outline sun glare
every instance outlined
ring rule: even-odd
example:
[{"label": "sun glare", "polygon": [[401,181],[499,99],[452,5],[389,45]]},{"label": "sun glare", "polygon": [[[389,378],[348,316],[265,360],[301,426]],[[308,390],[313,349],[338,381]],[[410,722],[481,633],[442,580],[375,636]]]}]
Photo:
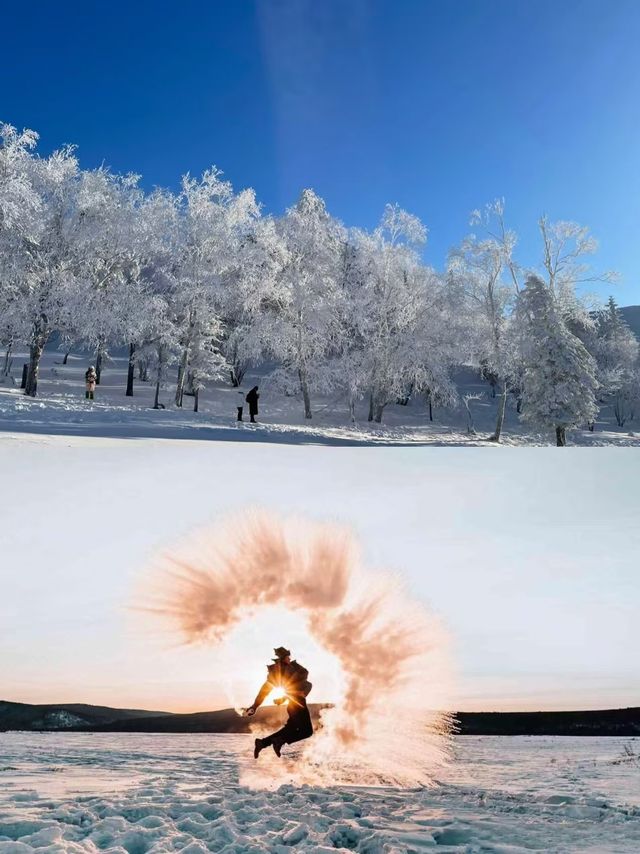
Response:
[{"label": "sun glare", "polygon": [[287,694],[285,688],[281,686],[275,686],[272,690],[268,696],[266,702],[268,704],[281,705],[280,701],[287,699]]}]

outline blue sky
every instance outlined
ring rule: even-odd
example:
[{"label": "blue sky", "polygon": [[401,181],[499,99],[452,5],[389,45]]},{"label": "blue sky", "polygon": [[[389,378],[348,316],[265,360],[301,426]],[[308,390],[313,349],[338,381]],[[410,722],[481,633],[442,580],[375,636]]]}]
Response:
[{"label": "blue sky", "polygon": [[3,11],[3,80],[0,91],[0,119],[40,131],[44,152],[66,142],[78,143],[81,162],[89,168],[104,161],[116,170],[141,172],[146,185],[176,186],[180,173],[198,173],[214,162],[237,187],[254,186],[267,211],[279,212],[292,203],[304,186],[311,186],[325,198],[330,210],[348,224],[373,226],[387,201],[396,201],[421,217],[431,230],[426,259],[441,267],[449,247],[468,232],[468,212],[497,196],[506,196],[509,221],[521,234],[521,259],[528,264],[537,260],[536,218],[544,211],[553,219],[574,219],[590,225],[601,243],[597,267],[618,269],[624,278],[615,293],[621,305],[640,303],[640,50],[640,4],[635,0],[535,0],[323,0],[168,2],[146,0],[55,4],[39,0],[29,4],[12,4]]}]

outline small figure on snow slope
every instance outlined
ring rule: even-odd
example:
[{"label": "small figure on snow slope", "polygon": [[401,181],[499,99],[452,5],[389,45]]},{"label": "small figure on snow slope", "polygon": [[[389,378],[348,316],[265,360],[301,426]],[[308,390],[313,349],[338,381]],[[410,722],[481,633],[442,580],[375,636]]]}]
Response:
[{"label": "small figure on snow slope", "polygon": [[85,373],[85,398],[93,400],[97,381],[97,374],[94,366],[92,364]]},{"label": "small figure on snow slope", "polygon": [[243,411],[245,400],[245,395],[244,391],[240,389],[236,389],[237,422],[243,422]]}]

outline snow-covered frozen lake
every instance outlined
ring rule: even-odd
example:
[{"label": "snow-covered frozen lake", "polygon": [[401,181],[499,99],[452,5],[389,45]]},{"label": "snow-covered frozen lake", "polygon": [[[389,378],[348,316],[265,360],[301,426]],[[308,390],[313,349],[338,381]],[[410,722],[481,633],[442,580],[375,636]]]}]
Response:
[{"label": "snow-covered frozen lake", "polygon": [[[253,786],[249,736],[34,733],[1,733],[0,738],[0,852],[130,852],[284,852],[293,849],[321,852],[349,851],[396,854],[436,849],[446,852],[515,852],[537,850],[560,852],[637,852],[640,848],[640,760],[640,740],[572,738],[457,738],[454,761],[434,788],[409,790],[355,787],[320,788],[285,785],[273,790]],[[271,756],[261,761],[261,784],[268,783]]]}]

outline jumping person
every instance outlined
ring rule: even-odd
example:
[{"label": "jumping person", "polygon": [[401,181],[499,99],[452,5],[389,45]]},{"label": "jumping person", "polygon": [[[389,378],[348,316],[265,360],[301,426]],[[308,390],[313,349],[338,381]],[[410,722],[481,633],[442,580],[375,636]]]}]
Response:
[{"label": "jumping person", "polygon": [[94,394],[96,386],[97,378],[95,367],[92,364],[85,373],[85,395],[86,399],[94,400]]},{"label": "jumping person", "polygon": [[279,705],[287,701],[288,720],[284,727],[265,738],[255,738],[254,757],[257,759],[262,749],[272,746],[276,755],[280,758],[283,745],[297,742],[313,735],[313,729],[306,699],[312,687],[308,679],[308,671],[296,661],[291,659],[291,652],[283,647],[274,649],[276,657],[271,665],[267,665],[268,675],[251,707],[247,708],[247,715],[252,716],[275,687],[284,690],[284,695],[274,701]]},{"label": "jumping person", "polygon": [[250,422],[255,424],[255,418],[258,414],[258,400],[260,396],[258,392],[259,387],[256,385],[246,394],[246,401],[249,405]]}]

